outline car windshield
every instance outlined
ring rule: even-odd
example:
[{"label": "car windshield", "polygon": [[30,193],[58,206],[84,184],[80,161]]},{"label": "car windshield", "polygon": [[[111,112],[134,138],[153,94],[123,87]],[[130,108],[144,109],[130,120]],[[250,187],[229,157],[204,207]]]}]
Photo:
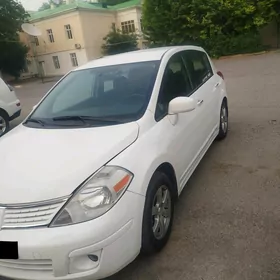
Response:
[{"label": "car windshield", "polygon": [[93,125],[104,125],[128,122],[137,120],[143,115],[147,107],[153,88],[158,70],[159,65],[158,61],[133,63],[80,70],[71,72],[51,91],[25,123],[29,125],[36,126],[60,125],[64,126],[92,124]]}]

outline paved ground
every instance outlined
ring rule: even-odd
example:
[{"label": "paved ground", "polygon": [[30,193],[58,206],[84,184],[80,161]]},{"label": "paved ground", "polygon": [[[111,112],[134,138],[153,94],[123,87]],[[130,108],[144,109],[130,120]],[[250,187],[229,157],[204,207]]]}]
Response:
[{"label": "paved ground", "polygon": [[[280,274],[280,92],[280,52],[266,55],[222,60],[216,62],[218,68],[223,71],[228,85],[230,113],[230,132],[227,140],[213,145],[200,165],[182,194],[176,208],[176,216],[173,233],[167,247],[159,255],[149,258],[139,258],[110,280],[168,280],[172,279],[181,280],[256,280],[260,279],[271,280],[280,280]],[[47,83],[43,85],[26,85],[18,89],[18,94],[22,101],[25,115],[51,85]]]}]

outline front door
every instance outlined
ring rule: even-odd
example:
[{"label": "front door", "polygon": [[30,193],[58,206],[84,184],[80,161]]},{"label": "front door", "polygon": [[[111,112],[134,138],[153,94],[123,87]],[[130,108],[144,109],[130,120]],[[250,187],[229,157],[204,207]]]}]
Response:
[{"label": "front door", "polygon": [[204,134],[200,138],[204,141],[201,144],[202,148],[207,144],[210,138],[214,135],[218,128],[219,112],[218,104],[220,95],[216,92],[218,88],[217,85],[218,82],[216,76],[218,75],[214,75],[210,62],[206,53],[202,51],[192,50],[188,50],[183,53],[184,60],[190,77],[194,93],[193,97],[197,99],[198,103],[199,117],[199,124],[200,132]]},{"label": "front door", "polygon": [[192,93],[192,89],[190,81],[186,71],[185,65],[180,52],[170,58],[165,70],[159,95],[156,109],[155,118],[158,122],[156,127],[160,142],[172,159],[172,162],[177,173],[180,178],[180,182],[178,182],[179,192],[184,186],[189,174],[190,168],[200,147],[201,140],[198,141],[199,134],[198,110],[193,110],[193,111],[176,115],[168,115],[168,106],[171,100],[180,96],[188,96]]}]

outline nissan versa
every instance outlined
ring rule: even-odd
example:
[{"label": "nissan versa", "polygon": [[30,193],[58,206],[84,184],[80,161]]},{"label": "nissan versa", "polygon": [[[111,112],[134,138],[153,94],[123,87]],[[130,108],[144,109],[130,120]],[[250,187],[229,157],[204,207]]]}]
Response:
[{"label": "nissan versa", "polygon": [[136,258],[139,253],[151,254],[162,249],[168,241],[172,226],[174,211],[174,203],[198,164],[214,140],[226,138],[228,129],[228,103],[223,74],[216,70],[205,51],[201,47],[185,46],[145,50],[111,56],[95,60],[69,73],[52,88],[21,125],[5,135],[0,140],[0,275],[15,279],[41,280],[84,279],[101,279],[117,272]]}]

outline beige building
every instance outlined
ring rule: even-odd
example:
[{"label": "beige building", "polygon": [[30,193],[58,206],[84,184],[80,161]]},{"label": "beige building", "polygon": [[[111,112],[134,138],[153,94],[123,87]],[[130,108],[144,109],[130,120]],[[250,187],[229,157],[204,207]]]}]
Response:
[{"label": "beige building", "polygon": [[[67,4],[63,4],[44,11],[30,13],[31,17],[30,22],[34,25],[42,32],[42,36],[34,37],[21,34],[22,41],[29,45],[30,49],[26,70],[23,74],[23,76],[33,75],[36,71],[44,76],[63,75],[69,71],[91,60],[102,56],[101,47],[103,43],[103,39],[108,33],[113,23],[124,32],[138,32],[141,36],[141,0],[131,0],[127,2],[113,6],[107,6],[103,4],[82,1],[66,0]],[[143,48],[143,42],[139,39],[139,46]]]}]

